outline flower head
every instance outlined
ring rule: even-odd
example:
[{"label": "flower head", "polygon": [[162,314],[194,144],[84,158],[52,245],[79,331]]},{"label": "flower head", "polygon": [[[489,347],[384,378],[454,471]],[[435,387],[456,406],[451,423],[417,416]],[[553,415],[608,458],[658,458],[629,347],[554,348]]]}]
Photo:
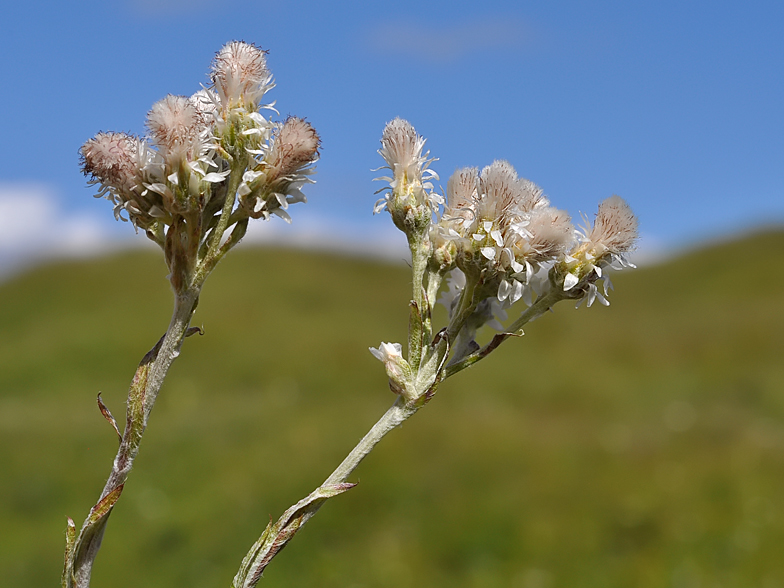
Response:
[{"label": "flower head", "polygon": [[609,279],[603,271],[605,267],[620,269],[634,266],[626,260],[625,254],[633,249],[638,236],[638,222],[630,207],[621,197],[615,195],[600,203],[593,228],[586,218],[586,225],[576,232],[579,244],[554,268],[559,281],[562,281],[564,291],[571,291],[578,302],[587,297],[589,307],[596,298],[603,304],[609,304],[605,297],[600,294],[595,284],[597,280],[603,279],[605,295],[611,286]]},{"label": "flower head", "polygon": [[320,139],[315,129],[304,119],[290,116],[279,128],[272,141],[266,160],[270,168],[270,176],[275,178],[289,176],[300,173],[317,159]]},{"label": "flower head", "polygon": [[389,182],[389,187],[380,191],[387,191],[384,197],[378,200],[374,208],[374,214],[386,208],[391,214],[396,225],[405,232],[412,230],[424,231],[429,224],[432,215],[444,201],[441,196],[433,192],[432,179],[438,179],[438,175],[427,167],[436,159],[428,159],[429,152],[422,153],[426,139],[417,134],[413,126],[407,121],[397,117],[387,124],[382,134],[380,154],[387,164],[380,169],[390,169],[393,175],[375,178]]},{"label": "flower head", "polygon": [[276,125],[274,135],[267,149],[259,152],[261,156],[252,168],[245,172],[238,191],[241,204],[252,218],[269,218],[271,213],[279,216],[289,223],[291,219],[286,211],[290,203],[305,202],[306,198],[301,189],[304,184],[314,182],[308,177],[316,172],[312,165],[318,158],[320,139],[315,129],[305,119],[290,117],[282,124]]},{"label": "flower head", "polygon": [[207,127],[204,116],[193,100],[184,96],[169,95],[153,105],[147,116],[147,126],[152,140],[164,157],[171,156],[175,158],[186,157],[191,160],[199,157],[206,139],[203,135]]},{"label": "flower head", "polygon": [[[152,193],[145,189],[146,184],[159,178],[163,170],[163,163],[160,155],[141,139],[125,133],[99,133],[83,145],[80,150],[83,173],[91,178],[89,183],[100,185],[97,197],[103,196],[114,203],[115,219],[129,220],[137,227],[147,228],[157,220],[168,220],[169,216],[160,195]],[[127,213],[128,218],[123,217],[123,212]]]},{"label": "flower head", "polygon": [[267,67],[265,52],[254,45],[238,41],[234,41],[225,45],[218,53],[213,61],[211,78],[215,89],[224,108],[230,108],[240,106],[252,111],[257,109],[261,98],[265,92],[272,87],[272,77]]},{"label": "flower head", "polygon": [[120,190],[126,190],[131,188],[136,184],[139,171],[137,157],[139,149],[139,139],[128,134],[117,132],[99,133],[83,145],[80,150],[83,173],[104,184]]},{"label": "flower head", "polygon": [[402,346],[398,343],[386,343],[382,342],[378,348],[369,348],[370,352],[380,361],[384,364],[389,380],[389,384],[392,391],[398,394],[405,394],[408,381],[412,374],[411,368],[407,361],[402,357]]},{"label": "flower head", "polygon": [[594,256],[601,257],[606,254],[618,257],[632,250],[638,237],[638,221],[628,204],[620,196],[614,195],[600,203],[593,228],[587,237],[594,247]]}]

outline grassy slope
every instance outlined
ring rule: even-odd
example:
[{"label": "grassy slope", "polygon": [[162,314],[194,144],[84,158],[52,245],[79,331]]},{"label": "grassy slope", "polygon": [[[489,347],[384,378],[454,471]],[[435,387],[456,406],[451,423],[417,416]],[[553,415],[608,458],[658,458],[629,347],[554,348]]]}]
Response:
[{"label": "grassy slope", "polygon": [[[326,506],[269,568],[261,585],[285,587],[545,587],[774,586],[784,585],[784,361],[784,311],[782,307],[784,234],[778,231],[694,252],[667,264],[617,275],[612,307],[574,310],[565,303],[528,327],[525,338],[509,342],[487,360],[446,383],[428,407],[383,443],[355,474],[360,486]],[[136,467],[112,518],[94,576],[95,587],[226,586],[266,521],[312,490],[392,401],[380,364],[366,351],[380,342],[405,340],[409,275],[406,268],[288,251],[248,250],[234,253],[209,281],[195,319],[207,334],[188,339],[159,400]],[[155,255],[133,254],[40,268],[0,286],[0,574],[8,586],[52,586],[58,583],[65,515],[81,522],[106,477],[117,442],[93,403],[98,390],[121,422],[126,388],[138,361],[166,327],[171,302],[162,262]]]}]

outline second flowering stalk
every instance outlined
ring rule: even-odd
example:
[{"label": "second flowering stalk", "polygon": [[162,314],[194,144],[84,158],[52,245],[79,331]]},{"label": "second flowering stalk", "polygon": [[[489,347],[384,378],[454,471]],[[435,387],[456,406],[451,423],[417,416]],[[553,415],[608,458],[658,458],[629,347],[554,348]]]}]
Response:
[{"label": "second flowering stalk", "polygon": [[[448,181],[446,197],[436,193],[431,182],[439,177],[429,166],[434,161],[424,149],[425,141],[407,121],[398,118],[387,124],[382,136],[380,153],[390,174],[377,179],[387,182],[373,212],[388,211],[395,226],[406,234],[411,253],[412,283],[407,351],[401,343],[385,343],[369,350],[384,366],[390,389],[398,396],[393,404],[318,489],[286,511],[276,523],[270,523],[244,559],[233,588],[253,588],[267,565],[328,499],[353,487],[346,479],[385,435],[430,402],[442,381],[486,357],[510,336],[522,334],[522,327],[563,300],[608,303],[595,284],[602,280],[610,287],[605,268],[630,266],[624,255],[633,248],[637,235],[637,222],[626,202],[616,195],[600,204],[595,223],[576,230],[565,212],[552,207],[540,187],[520,177],[507,161],[497,161],[484,168],[459,168]],[[439,293],[443,290],[440,300],[448,309],[448,323],[436,332],[431,315]],[[476,340],[478,330],[486,324],[500,331],[481,347]],[[509,309],[521,299],[529,306],[505,327]]]}]

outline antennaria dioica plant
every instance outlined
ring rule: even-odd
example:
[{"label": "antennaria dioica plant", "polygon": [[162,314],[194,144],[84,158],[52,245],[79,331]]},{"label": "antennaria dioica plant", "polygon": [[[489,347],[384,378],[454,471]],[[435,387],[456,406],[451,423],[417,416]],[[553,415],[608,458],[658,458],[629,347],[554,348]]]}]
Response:
[{"label": "antennaria dioica plant", "polygon": [[[448,180],[445,194],[437,193],[431,181],[439,179],[424,148],[425,141],[407,121],[398,118],[385,125],[379,150],[389,174],[376,179],[387,182],[373,212],[388,211],[395,226],[405,234],[411,251],[412,285],[406,351],[400,343],[383,343],[369,351],[383,363],[395,401],[323,484],[268,526],[244,558],[232,585],[236,588],[255,587],[265,567],[328,499],[353,487],[347,478],[382,438],[430,402],[443,381],[485,358],[509,338],[523,334],[523,326],[564,300],[608,303],[606,297],[610,282],[605,269],[631,266],[623,256],[634,247],[638,222],[623,199],[615,195],[601,203],[594,222],[575,230],[567,213],[552,207],[539,186],[519,177],[509,162],[499,160],[484,168],[459,168]],[[188,97],[170,95],[155,104],[148,114],[146,139],[123,133],[99,133],[81,147],[83,170],[114,205],[115,217],[132,223],[163,249],[174,297],[174,310],[167,332],[142,359],[129,389],[124,433],[98,397],[99,408],[121,439],[107,483],[78,533],[71,518],[67,522],[63,588],[87,588],[109,515],[121,496],[162,383],[184,340],[200,330],[189,326],[205,281],[221,259],[244,237],[250,220],[278,216],[289,222],[288,205],[307,201],[301,189],[310,182],[321,140],[307,121],[293,117],[274,123],[259,112],[274,109],[261,100],[274,85],[262,50],[244,42],[230,42],[219,51],[212,64],[209,86]],[[446,325],[435,325],[432,316],[436,300],[449,310]],[[486,345],[476,343],[477,330],[486,325],[499,331]],[[509,317],[511,311],[522,301],[526,309]]]}]

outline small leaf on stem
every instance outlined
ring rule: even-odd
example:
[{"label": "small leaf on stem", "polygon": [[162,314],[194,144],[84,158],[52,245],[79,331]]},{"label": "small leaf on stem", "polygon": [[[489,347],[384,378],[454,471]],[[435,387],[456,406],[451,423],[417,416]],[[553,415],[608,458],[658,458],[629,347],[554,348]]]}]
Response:
[{"label": "small leaf on stem", "polygon": [[120,432],[115,419],[109,410],[102,401],[100,392],[97,396],[97,401],[99,409],[104,417],[112,426],[117,434],[121,442],[122,436]]}]

